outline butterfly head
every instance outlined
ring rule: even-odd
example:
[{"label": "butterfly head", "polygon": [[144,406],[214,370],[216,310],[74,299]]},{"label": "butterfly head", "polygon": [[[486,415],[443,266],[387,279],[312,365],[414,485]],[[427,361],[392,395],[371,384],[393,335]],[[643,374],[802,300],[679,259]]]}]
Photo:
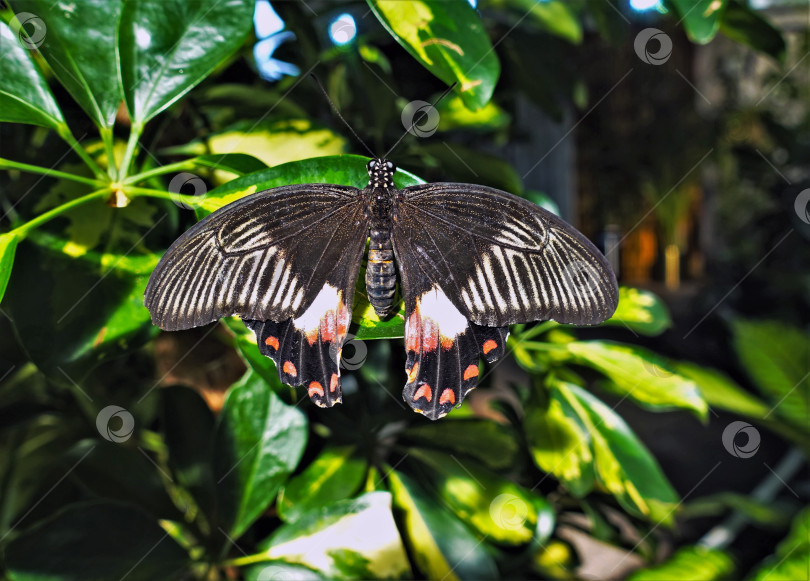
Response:
[{"label": "butterfly head", "polygon": [[394,188],[393,177],[396,171],[396,167],[394,163],[390,161],[380,158],[369,160],[367,166],[367,170],[369,174],[370,184],[371,187]]}]

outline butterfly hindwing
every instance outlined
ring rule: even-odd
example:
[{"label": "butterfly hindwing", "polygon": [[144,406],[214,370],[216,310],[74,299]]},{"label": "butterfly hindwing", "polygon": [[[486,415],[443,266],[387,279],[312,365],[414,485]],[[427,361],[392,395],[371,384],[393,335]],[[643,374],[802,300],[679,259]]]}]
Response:
[{"label": "butterfly hindwing", "polygon": [[438,285],[460,312],[479,325],[496,327],[509,324],[552,319],[558,322],[584,325],[600,323],[611,315],[618,304],[618,289],[615,276],[606,259],[583,235],[552,213],[516,196],[487,187],[468,184],[436,183],[405,188],[395,208],[393,219],[393,242],[401,270],[411,268],[411,262],[418,260],[427,279]]}]

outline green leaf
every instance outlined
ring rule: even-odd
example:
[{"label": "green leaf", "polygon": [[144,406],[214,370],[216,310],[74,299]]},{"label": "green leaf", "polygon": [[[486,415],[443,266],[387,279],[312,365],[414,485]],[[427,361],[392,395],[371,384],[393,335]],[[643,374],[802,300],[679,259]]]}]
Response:
[{"label": "green leaf", "polygon": [[0,53],[3,57],[0,61],[0,121],[31,124],[56,129],[65,126],[64,118],[47,84],[38,70],[23,43],[31,40],[24,41],[4,22],[0,21]]},{"label": "green leaf", "polygon": [[664,475],[655,459],[638,439],[621,417],[600,400],[578,386],[564,382],[556,381],[553,388],[559,391],[589,434],[597,479],[617,500],[628,512],[671,526],[673,520],[672,515],[678,501],[678,496]]},{"label": "green leaf", "polygon": [[660,334],[671,326],[672,322],[666,305],[658,296],[651,292],[640,289],[621,286],[619,290],[619,301],[617,309],[613,316],[603,323],[627,328],[634,332],[649,336],[655,336]]},{"label": "green leaf", "polygon": [[673,363],[673,370],[679,374],[694,381],[698,386],[702,396],[710,406],[716,407],[734,413],[754,418],[761,418],[770,410],[769,406],[743,389],[724,374],[714,369],[703,367],[691,362],[682,361]]},{"label": "green leaf", "polygon": [[214,0],[201,0],[190,2],[179,0],[128,0],[123,7],[119,32],[120,66],[127,106],[134,124],[142,124],[164,110],[208,76],[214,69],[238,50],[251,30],[255,3],[250,0],[232,0],[225,2]]},{"label": "green leaf", "polygon": [[668,0],[674,7],[690,39],[698,44],[705,44],[712,40],[718,31],[723,12],[729,0]]},{"label": "green leaf", "polygon": [[532,538],[537,520],[537,510],[532,493],[488,470],[471,460],[452,457],[449,461],[447,455],[422,449],[411,449],[410,456],[417,459],[429,469],[428,477],[443,503],[461,519],[481,534],[501,543],[515,545],[526,543]]},{"label": "green leaf", "polygon": [[775,554],[764,561],[751,577],[752,581],[793,581],[807,579],[810,568],[810,508],[806,507],[795,517],[790,532],[777,547]]},{"label": "green leaf", "polygon": [[447,131],[460,129],[471,130],[469,129],[491,131],[508,127],[511,120],[507,112],[491,101],[477,111],[472,111],[465,106],[463,101],[457,94],[440,101],[436,107],[439,114],[438,131]]},{"label": "green leaf", "polygon": [[749,521],[763,527],[778,530],[784,530],[790,523],[790,519],[795,513],[795,506],[790,503],[781,503],[777,501],[758,501],[751,496],[730,492],[721,492],[701,497],[686,504],[679,509],[679,518],[686,519],[721,516],[731,510],[741,514]]},{"label": "green leaf", "polygon": [[498,577],[496,565],[477,537],[454,515],[439,503],[412,478],[403,473],[390,470],[387,475],[395,507],[402,512],[406,542],[417,565],[428,579],[443,579],[449,581],[460,579],[494,579]]},{"label": "green leaf", "polygon": [[112,127],[123,96],[118,70],[116,36],[122,5],[121,0],[83,0],[79,2],[53,2],[49,0],[28,0],[14,3],[21,9],[30,10],[43,19],[47,31],[39,50],[60,82],[88,115],[100,127]]},{"label": "green leaf", "polygon": [[391,512],[391,495],[386,492],[369,492],[355,499],[337,501],[302,515],[296,522],[283,525],[266,541],[261,543],[260,547],[268,559],[277,559],[306,566],[319,572],[328,578],[341,579],[362,578],[366,579],[413,578],[402,542]]},{"label": "green leaf", "polygon": [[204,167],[235,174],[240,177],[254,172],[265,170],[268,166],[264,162],[251,155],[240,153],[216,153],[197,156],[190,161],[200,167]]},{"label": "green leaf", "polygon": [[779,30],[772,25],[758,13],[737,0],[729,0],[720,22],[720,32],[731,39],[772,57],[780,63],[784,62],[786,51],[786,45],[785,40]]},{"label": "green leaf", "polygon": [[453,421],[422,423],[413,426],[402,432],[402,437],[417,445],[442,450],[450,454],[468,456],[494,470],[501,470],[513,467],[518,460],[519,447],[515,432],[509,428],[490,420],[476,419],[471,418]]},{"label": "green leaf", "polygon": [[108,502],[90,502],[70,505],[48,520],[38,524],[13,540],[6,549],[5,562],[12,577],[18,581],[58,580],[63,581],[106,581],[110,579],[125,579],[132,581],[172,578],[185,568],[191,559],[160,526],[155,519],[132,507]]},{"label": "green leaf", "polygon": [[669,363],[655,353],[639,347],[603,341],[577,341],[564,344],[576,363],[595,369],[606,375],[613,383],[606,386],[621,394],[630,397],[645,407],[662,410],[681,408],[692,410],[699,417],[705,419],[708,412],[706,401],[702,398],[696,384],[691,380],[672,371]]},{"label": "green leaf", "polygon": [[334,501],[349,498],[359,489],[367,468],[367,462],[355,455],[355,448],[350,446],[335,448],[326,448],[304,471],[288,481],[281,493],[278,506],[279,514],[283,520],[290,522],[298,520],[305,513]]},{"label": "green leaf", "polygon": [[500,73],[500,64],[479,17],[474,9],[466,2],[450,2],[439,0],[415,0],[404,2],[397,0],[367,0],[372,10],[383,25],[408,52],[433,74],[447,84],[460,83],[455,90],[470,110],[477,110],[485,106],[491,98]]},{"label": "green leaf", "polygon": [[810,412],[810,371],[807,366],[808,356],[810,352],[810,338],[800,330],[775,321],[758,321],[742,319],[732,321],[733,344],[739,359],[760,392],[767,397],[774,406],[771,411],[805,429]]},{"label": "green leaf", "polygon": [[582,27],[576,12],[567,0],[547,0],[540,2],[536,0],[491,0],[487,2],[495,7],[510,6],[522,15],[528,15],[532,21],[545,30],[574,44],[581,43],[583,35]]},{"label": "green leaf", "polygon": [[249,567],[243,570],[245,581],[265,581],[272,580],[295,581],[318,581],[324,579],[321,575],[309,568],[301,565],[291,564],[280,560],[278,561],[272,561]]},{"label": "green leaf", "polygon": [[250,371],[229,391],[216,429],[214,443],[214,476],[221,523],[231,537],[238,538],[274,500],[281,486],[300,461],[307,439],[307,421],[301,410],[283,403],[255,372]]},{"label": "green leaf", "polygon": [[2,233],[0,236],[0,302],[2,302],[11,274],[16,250],[19,239],[14,233]]},{"label": "green leaf", "polygon": [[577,497],[583,497],[593,490],[595,478],[593,453],[591,447],[591,439],[587,424],[578,421],[576,412],[559,390],[550,390],[546,408],[531,408],[527,410],[524,426],[525,433],[533,459],[538,467],[557,478]]},{"label": "green leaf", "polygon": [[483,153],[472,148],[457,144],[444,142],[421,145],[421,151],[437,160],[439,165],[456,181],[464,183],[474,183],[501,189],[519,196],[524,189],[521,178],[511,164],[496,156]]},{"label": "green leaf", "polygon": [[671,581],[675,579],[688,579],[698,581],[711,581],[729,579],[734,572],[735,566],[731,555],[724,551],[697,546],[682,546],[662,564],[638,570],[630,575],[627,581]]}]

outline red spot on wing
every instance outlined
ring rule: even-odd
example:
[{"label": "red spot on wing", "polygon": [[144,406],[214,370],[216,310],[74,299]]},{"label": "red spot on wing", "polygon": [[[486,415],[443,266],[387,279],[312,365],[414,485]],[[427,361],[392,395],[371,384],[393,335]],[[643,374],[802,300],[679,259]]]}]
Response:
[{"label": "red spot on wing", "polygon": [[282,368],[283,372],[294,377],[298,376],[297,375],[297,369],[291,361],[284,361]]},{"label": "red spot on wing", "polygon": [[279,350],[279,341],[277,337],[272,336],[268,336],[264,341],[267,346],[271,347],[275,350]]},{"label": "red spot on wing", "polygon": [[406,326],[406,335],[405,340],[406,346],[406,350],[415,352],[419,350],[420,334],[420,323],[418,313],[415,309],[409,317]]},{"label": "red spot on wing", "polygon": [[498,346],[496,341],[491,339],[488,339],[483,345],[482,349],[484,354],[488,354],[491,351],[497,348]]},{"label": "red spot on wing", "polygon": [[455,394],[454,394],[453,390],[449,388],[445,388],[442,393],[440,397],[439,403],[442,404],[448,403],[455,404],[456,400]]},{"label": "red spot on wing", "polygon": [[320,329],[321,337],[324,342],[331,342],[335,340],[337,330],[335,312],[330,310],[326,312],[320,323]]},{"label": "red spot on wing", "polygon": [[421,398],[425,398],[429,402],[431,401],[433,396],[431,387],[427,384],[423,384],[422,386],[418,388],[413,397],[414,402],[415,401]]},{"label": "red spot on wing", "polygon": [[350,320],[349,312],[341,299],[341,301],[338,306],[336,320],[337,338],[342,341],[346,334]]},{"label": "red spot on wing", "polygon": [[463,380],[468,380],[477,377],[479,372],[479,369],[477,365],[469,365],[465,370],[463,376]]},{"label": "red spot on wing", "polygon": [[422,339],[422,345],[423,351],[432,351],[437,349],[439,341],[439,334],[437,325],[432,319],[428,318],[423,318]]},{"label": "red spot on wing", "polygon": [[318,340],[319,331],[317,327],[316,328],[306,331],[305,335],[306,339],[310,346],[314,345]]},{"label": "red spot on wing", "polygon": [[414,382],[418,374],[419,368],[419,364],[417,361],[410,370],[406,370],[408,382],[406,383],[410,383]]},{"label": "red spot on wing", "polygon": [[441,343],[442,349],[447,350],[453,349],[452,348],[454,344],[454,340],[455,339],[442,336],[441,337]]},{"label": "red spot on wing", "polygon": [[333,373],[331,377],[329,390],[331,391],[329,392],[334,392],[337,388],[339,384],[339,376],[335,373]]},{"label": "red spot on wing", "polygon": [[312,381],[308,387],[308,395],[311,397],[316,394],[322,397],[325,395],[323,387],[320,383],[316,381]]}]

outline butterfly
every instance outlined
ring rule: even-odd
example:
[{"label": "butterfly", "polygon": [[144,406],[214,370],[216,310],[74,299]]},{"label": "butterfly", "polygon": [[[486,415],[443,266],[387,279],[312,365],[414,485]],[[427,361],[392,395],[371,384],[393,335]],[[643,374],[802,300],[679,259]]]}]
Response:
[{"label": "butterfly", "polygon": [[350,325],[355,286],[368,242],[368,257],[365,278],[368,297],[378,316],[385,318],[396,304],[397,269],[405,311],[406,382],[402,397],[413,409],[433,420],[443,417],[478,384],[480,357],[491,363],[504,355],[510,324],[547,320],[580,325],[596,325],[613,315],[619,299],[616,278],[606,259],[584,235],[555,215],[522,198],[486,186],[452,183],[429,183],[398,189],[394,186],[395,164],[379,157],[368,161],[369,184],[363,189],[327,184],[281,186],[247,196],[210,214],[179,237],[160,260],[145,289],[145,303],[156,326],[169,331],[195,327],[237,314],[255,334],[260,351],[275,361],[281,381],[292,386],[304,385],[313,403],[325,408],[341,402],[340,358]]}]

